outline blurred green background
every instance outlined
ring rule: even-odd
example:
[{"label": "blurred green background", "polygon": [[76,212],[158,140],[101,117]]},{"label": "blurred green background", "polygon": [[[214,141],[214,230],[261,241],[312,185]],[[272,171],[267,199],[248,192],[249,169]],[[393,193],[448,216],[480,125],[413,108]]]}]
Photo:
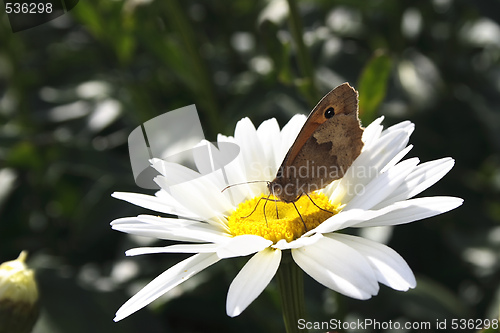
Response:
[{"label": "blurred green background", "polygon": [[434,218],[394,228],[387,242],[406,259],[418,278],[417,288],[404,294],[382,286],[378,297],[363,302],[340,296],[305,277],[308,319],[326,321],[334,317],[345,321],[368,318],[384,321],[498,318],[500,293],[500,1],[487,0],[377,1],[278,0],[270,1],[133,0],[101,1],[82,1],[69,13],[49,23],[18,33],[12,33],[5,13],[0,14],[0,262],[15,259],[22,249],[30,251],[29,266],[36,268],[41,295],[42,313],[33,333],[86,332],[283,332],[278,294],[274,283],[238,318],[228,318],[224,312],[227,289],[245,260],[227,260],[207,269],[151,305],[119,323],[112,322],[116,309],[143,285],[187,255],[155,255],[127,258],[123,251],[143,244],[166,245],[110,230],[109,222],[116,218],[152,212],[109,197],[115,191],[153,193],[135,186],[129,161],[127,137],[134,128],[159,114],[196,103],[207,139],[215,140],[217,132],[232,136],[236,122],[247,115],[256,124],[275,116],[282,126],[296,113],[307,113],[322,95],[346,80],[360,91],[363,125],[384,114],[384,126],[408,119],[417,125],[409,143],[415,145],[410,154],[424,161],[450,156],[457,160],[454,169],[441,181],[421,195],[451,195],[466,199],[464,205],[452,212]]}]

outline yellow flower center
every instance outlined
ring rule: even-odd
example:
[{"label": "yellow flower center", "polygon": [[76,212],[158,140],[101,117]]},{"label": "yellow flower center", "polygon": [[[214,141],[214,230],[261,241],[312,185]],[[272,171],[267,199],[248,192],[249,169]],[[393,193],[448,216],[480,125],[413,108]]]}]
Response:
[{"label": "yellow flower center", "polygon": [[249,234],[258,235],[267,239],[275,243],[284,238],[288,242],[298,238],[306,232],[313,229],[330,217],[336,214],[340,211],[340,204],[335,205],[331,204],[326,196],[321,193],[312,193],[308,196],[301,196],[295,203],[297,211],[292,203],[286,203],[278,200],[272,196],[268,200],[266,195],[257,196],[241,203],[235,211],[229,216],[228,225],[231,232],[234,236]]}]

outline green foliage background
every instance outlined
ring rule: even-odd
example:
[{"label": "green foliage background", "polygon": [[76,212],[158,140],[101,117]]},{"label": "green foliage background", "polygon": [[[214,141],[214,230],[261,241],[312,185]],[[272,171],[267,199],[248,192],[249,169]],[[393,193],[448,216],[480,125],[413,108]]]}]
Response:
[{"label": "green foliage background", "polygon": [[388,243],[406,259],[418,278],[417,288],[404,294],[382,286],[379,296],[364,302],[340,296],[305,277],[307,308],[310,320],[373,318],[379,321],[431,321],[458,318],[499,318],[500,272],[500,2],[488,0],[378,1],[275,0],[271,1],[132,0],[102,1],[82,1],[69,13],[47,24],[13,34],[5,14],[0,14],[0,262],[15,259],[22,249],[30,251],[30,266],[36,268],[41,293],[42,313],[34,333],[83,332],[282,332],[283,326],[276,287],[273,283],[241,316],[233,319],[225,315],[225,299],[228,287],[245,261],[229,260],[215,265],[173,290],[165,297],[119,323],[111,322],[115,311],[138,288],[186,256],[178,255],[153,255],[126,259],[124,251],[145,241],[110,230],[109,222],[116,218],[152,212],[109,197],[113,191],[148,192],[135,186],[129,162],[127,136],[135,127],[159,114],[196,103],[207,139],[215,140],[217,133],[232,134],[237,120],[249,116],[255,124],[275,116],[282,126],[296,113],[307,113],[326,91],[347,80],[360,90],[361,116],[365,125],[382,114],[386,126],[409,118],[417,127],[409,142],[415,146],[410,154],[424,161],[450,156],[457,160],[453,170],[423,195],[450,195],[465,198],[464,205],[451,213],[395,228]]}]

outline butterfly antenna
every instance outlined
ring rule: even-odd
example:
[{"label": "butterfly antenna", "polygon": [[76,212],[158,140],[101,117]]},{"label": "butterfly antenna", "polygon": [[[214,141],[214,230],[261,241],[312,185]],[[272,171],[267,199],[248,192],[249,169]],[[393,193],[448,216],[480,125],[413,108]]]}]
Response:
[{"label": "butterfly antenna", "polygon": [[252,183],[265,182],[269,183],[269,181],[259,180],[255,181],[251,181],[239,183],[233,184],[227,186],[221,190],[221,193],[225,191],[227,189],[231,187],[241,185],[248,184]]}]

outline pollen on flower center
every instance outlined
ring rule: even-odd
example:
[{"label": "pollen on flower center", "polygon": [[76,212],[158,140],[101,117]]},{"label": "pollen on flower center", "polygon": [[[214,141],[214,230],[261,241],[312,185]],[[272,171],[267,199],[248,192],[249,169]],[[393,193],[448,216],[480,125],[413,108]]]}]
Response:
[{"label": "pollen on flower center", "polygon": [[236,210],[229,216],[228,225],[231,232],[234,236],[248,234],[258,235],[274,242],[284,239],[288,242],[298,238],[307,231],[304,226],[304,222],[308,230],[312,230],[327,219],[340,211],[340,204],[335,205],[331,204],[326,196],[321,193],[312,193],[308,196],[301,196],[295,203],[299,212],[294,208],[293,203],[289,203],[278,201],[272,196],[267,200],[267,195],[260,195],[241,203]]}]

